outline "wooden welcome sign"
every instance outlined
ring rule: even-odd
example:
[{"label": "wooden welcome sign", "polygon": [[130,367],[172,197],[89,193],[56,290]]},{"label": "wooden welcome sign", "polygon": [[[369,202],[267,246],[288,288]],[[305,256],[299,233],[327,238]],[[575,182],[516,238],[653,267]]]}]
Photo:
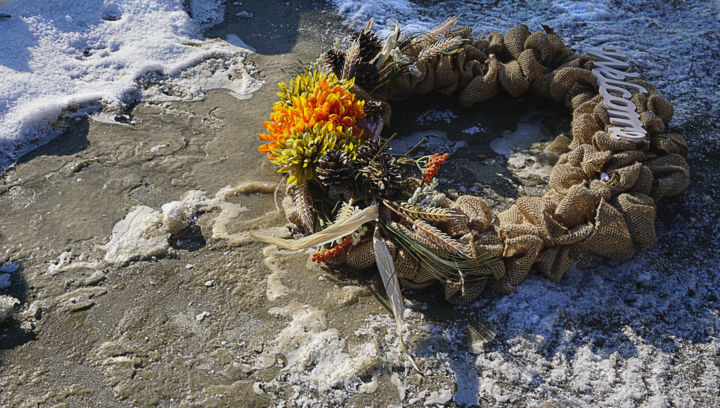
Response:
[{"label": "wooden welcome sign", "polygon": [[648,94],[647,90],[639,85],[624,81],[627,78],[636,78],[639,74],[631,72],[625,72],[630,66],[625,62],[627,57],[617,48],[606,46],[599,48],[588,50],[588,54],[596,59],[595,68],[591,70],[597,79],[600,93],[603,97],[603,102],[610,116],[610,123],[620,127],[611,127],[607,129],[611,137],[638,142],[644,140],[647,133],[643,126],[635,105],[630,99],[632,95],[628,90],[632,90]]}]

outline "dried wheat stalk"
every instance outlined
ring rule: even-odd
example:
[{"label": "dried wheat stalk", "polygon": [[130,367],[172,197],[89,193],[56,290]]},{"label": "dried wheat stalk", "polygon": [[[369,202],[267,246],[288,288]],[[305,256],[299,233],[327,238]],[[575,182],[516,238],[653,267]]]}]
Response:
[{"label": "dried wheat stalk", "polygon": [[459,47],[465,40],[458,36],[452,36],[454,37],[445,38],[437,41],[433,44],[423,49],[418,56],[418,61],[428,60],[443,53],[444,52],[452,50]]},{"label": "dried wheat stalk", "polygon": [[298,212],[301,220],[308,232],[314,232],[314,215],[312,211],[312,207],[310,202],[306,183],[304,183],[298,187],[295,193],[294,200],[295,205]]},{"label": "dried wheat stalk", "polygon": [[457,15],[448,18],[445,22],[433,29],[424,34],[424,36],[429,37],[433,40],[435,40],[444,34],[455,26],[461,16],[462,15]]},{"label": "dried wheat stalk", "polygon": [[415,220],[413,223],[413,228],[416,233],[417,237],[445,251],[462,257],[471,258],[465,246],[459,242],[453,239],[435,227],[421,220]]},{"label": "dried wheat stalk", "polygon": [[406,203],[401,203],[398,209],[400,212],[414,219],[418,219],[432,221],[447,221],[463,217],[464,216],[450,209],[438,207],[413,205]]},{"label": "dried wheat stalk", "polygon": [[348,79],[352,66],[356,63],[359,56],[359,37],[354,41],[353,41],[350,47],[346,52],[345,61],[342,72],[342,76],[341,79]]},{"label": "dried wheat stalk", "polygon": [[357,208],[352,205],[352,198],[349,202],[344,202],[338,212],[334,221],[334,224],[340,223],[348,219],[357,212]]}]

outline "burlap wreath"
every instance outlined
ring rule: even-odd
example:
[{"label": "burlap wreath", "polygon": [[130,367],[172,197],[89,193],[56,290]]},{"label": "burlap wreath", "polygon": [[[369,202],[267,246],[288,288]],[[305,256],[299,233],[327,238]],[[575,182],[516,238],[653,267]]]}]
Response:
[{"label": "burlap wreath", "polygon": [[[682,135],[664,132],[673,115],[673,107],[646,81],[641,79],[629,80],[647,88],[648,94],[634,93],[632,99],[648,134],[646,139],[638,143],[611,138],[606,131],[610,122],[593,74],[593,60],[587,55],[577,55],[552,31],[530,33],[526,25],[518,25],[503,35],[495,31],[480,39],[474,39],[470,27],[464,27],[445,33],[445,37],[458,36],[466,40],[457,52],[420,60],[416,64],[421,74],[400,76],[371,94],[357,85],[353,90],[359,97],[380,106],[383,120],[388,125],[391,115],[389,102],[431,93],[458,94],[460,103],[466,107],[489,99],[503,90],[515,97],[531,92],[563,103],[572,110],[572,143],[553,168],[549,179],[550,189],[543,197],[520,197],[510,209],[495,215],[480,197],[466,195],[440,202],[441,207],[456,209],[465,215],[464,219],[444,223],[438,228],[469,247],[477,255],[497,255],[498,259],[474,273],[495,278],[489,280],[441,281],[447,300],[455,303],[473,301],[487,285],[503,290],[523,282],[533,265],[550,280],[559,281],[579,253],[587,253],[617,260],[626,260],[632,257],[636,249],[652,245],[656,240],[654,222],[657,202],[663,197],[680,194],[688,187],[689,170],[685,157],[689,151]],[[412,288],[424,288],[438,280],[403,249],[389,241],[388,246],[394,259],[396,270],[402,284]],[[349,252],[327,262],[363,269],[374,265],[373,245],[369,239],[352,247]],[[415,38],[404,52],[415,58],[427,45],[427,39]],[[289,219],[301,226],[292,198],[282,201]],[[399,223],[397,228],[412,236],[414,232]]]}]

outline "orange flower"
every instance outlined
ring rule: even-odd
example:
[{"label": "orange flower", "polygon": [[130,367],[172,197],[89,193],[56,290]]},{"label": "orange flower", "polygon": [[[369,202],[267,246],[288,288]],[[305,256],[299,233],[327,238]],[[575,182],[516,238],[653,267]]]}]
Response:
[{"label": "orange flower", "polygon": [[[355,126],[357,119],[365,116],[363,109],[364,101],[357,100],[355,95],[347,89],[352,86],[352,82],[340,82],[333,74],[329,77],[323,74],[307,72],[296,79],[296,83],[311,84],[298,95],[289,95],[290,103],[278,102],[274,104],[270,120],[262,123],[268,133],[258,135],[263,141],[270,142],[261,146],[257,149],[262,153],[268,153],[271,159],[275,157],[280,144],[297,132],[303,132],[312,128],[317,124],[331,132],[343,133],[347,129]],[[362,129],[353,129],[353,134],[361,138]],[[288,88],[285,84],[281,84],[281,91]]]}]

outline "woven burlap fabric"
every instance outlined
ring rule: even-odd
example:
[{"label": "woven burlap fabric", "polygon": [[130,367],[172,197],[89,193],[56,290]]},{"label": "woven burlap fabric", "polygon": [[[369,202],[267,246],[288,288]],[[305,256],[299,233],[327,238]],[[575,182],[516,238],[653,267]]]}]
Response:
[{"label": "woven burlap fabric", "polygon": [[569,246],[557,246],[544,249],[539,253],[535,262],[535,265],[543,275],[554,282],[559,282],[562,277],[572,264],[573,258],[571,254],[573,248]]},{"label": "woven burlap fabric", "polygon": [[649,161],[648,160],[647,165],[652,172],[654,180],[652,190],[650,195],[656,202],[662,197],[678,195],[687,189],[689,182],[689,167],[683,156],[676,154],[669,154]]},{"label": "woven burlap fabric", "polygon": [[[456,209],[466,217],[461,220],[433,224],[451,237],[462,242],[475,257],[500,256],[480,271],[472,271],[461,278],[444,279],[432,273],[402,249],[392,250],[401,284],[420,289],[439,281],[443,285],[446,298],[452,302],[467,302],[477,297],[485,286],[504,292],[521,283],[534,265],[545,276],[554,281],[559,281],[575,259],[600,256],[623,261],[633,256],[635,249],[652,245],[656,239],[654,226],[655,204],[660,198],[678,194],[686,189],[689,181],[689,168],[684,158],[689,150],[681,135],[666,132],[667,125],[673,117],[673,107],[647,81],[637,78],[630,81],[646,88],[647,94],[632,91],[632,100],[649,137],[638,143],[611,137],[606,130],[612,125],[592,74],[593,62],[587,55],[574,55],[556,34],[532,33],[523,25],[518,25],[504,35],[494,32],[484,38],[473,40],[470,29],[462,27],[446,36],[458,35],[467,40],[458,52],[439,55],[417,63],[420,76],[406,75],[400,76],[371,96],[357,87],[358,97],[383,102],[383,119],[388,123],[391,114],[387,100],[398,100],[429,92],[458,93],[461,104],[468,106],[491,98],[502,89],[515,97],[530,91],[562,103],[572,110],[570,150],[560,156],[550,175],[548,192],[543,197],[520,197],[512,208],[495,215],[480,197],[462,196],[454,201],[444,198],[438,206]],[[372,240],[365,240],[350,249],[345,258],[348,265],[362,269],[374,265]],[[436,39],[416,38],[404,52],[413,59]],[[284,199],[283,204],[290,220],[299,224],[292,200]],[[394,226],[413,238],[420,239],[409,226],[395,222]],[[422,183],[416,179],[408,179],[405,188],[410,193]],[[475,279],[472,275],[495,278],[488,281]]]},{"label": "woven burlap fabric", "polygon": [[375,264],[375,260],[372,239],[364,239],[356,245],[352,246],[347,253],[346,258],[346,263],[350,266],[357,269],[366,269],[371,267]]},{"label": "woven burlap fabric", "polygon": [[654,200],[646,194],[640,193],[624,193],[619,195],[612,200],[612,204],[623,216],[633,243],[639,247],[647,247],[655,243],[656,239],[654,224],[656,210]]}]

